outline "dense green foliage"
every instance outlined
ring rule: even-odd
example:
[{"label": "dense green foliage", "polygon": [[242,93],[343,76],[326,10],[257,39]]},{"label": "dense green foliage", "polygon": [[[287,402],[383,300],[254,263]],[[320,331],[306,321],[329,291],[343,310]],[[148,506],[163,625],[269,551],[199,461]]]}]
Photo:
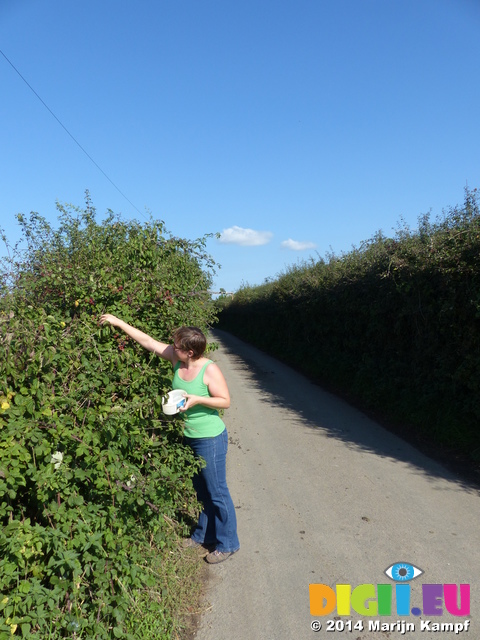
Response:
[{"label": "dense green foliage", "polygon": [[108,311],[162,340],[170,340],[173,329],[185,323],[206,329],[216,317],[208,290],[214,263],[204,250],[206,238],[195,241],[166,237],[163,223],[152,220],[144,224],[123,221],[111,213],[99,224],[88,197],[85,210],[59,206],[59,228],[54,231],[40,215],[18,216],[27,249],[8,248],[9,257],[3,261],[0,294],[0,639],[15,636],[43,638],[143,638],[151,593],[157,603],[151,637],[173,638],[172,595],[163,580],[175,561],[171,549],[197,510],[190,478],[197,466],[189,449],[182,445],[180,420],[165,417],[161,411],[161,395],[171,387],[171,366],[145,351],[119,331],[99,324],[100,313]]},{"label": "dense green foliage", "polygon": [[430,440],[468,452],[478,462],[480,455],[480,213],[477,191],[466,190],[464,205],[450,210],[433,224],[427,215],[420,218],[418,229],[400,228],[392,239],[380,233],[347,254],[293,267],[273,281],[257,287],[244,286],[233,298],[219,298],[220,326],[306,372],[324,383],[329,383],[361,400],[365,407],[380,409],[386,414],[414,425]]}]

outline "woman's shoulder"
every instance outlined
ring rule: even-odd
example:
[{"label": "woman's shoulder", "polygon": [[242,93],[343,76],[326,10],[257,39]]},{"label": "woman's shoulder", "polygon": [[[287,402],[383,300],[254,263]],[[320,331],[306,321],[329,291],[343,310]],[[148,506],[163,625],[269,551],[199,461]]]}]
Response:
[{"label": "woman's shoulder", "polygon": [[198,364],[199,366],[199,370],[203,370],[205,373],[209,368],[210,370],[211,365],[214,364],[212,360],[205,357],[202,357],[199,362]]},{"label": "woman's shoulder", "polygon": [[207,359],[206,360],[206,361],[202,368],[204,368],[204,379],[206,379],[214,377],[218,377],[218,375],[222,375],[219,367],[213,360]]}]

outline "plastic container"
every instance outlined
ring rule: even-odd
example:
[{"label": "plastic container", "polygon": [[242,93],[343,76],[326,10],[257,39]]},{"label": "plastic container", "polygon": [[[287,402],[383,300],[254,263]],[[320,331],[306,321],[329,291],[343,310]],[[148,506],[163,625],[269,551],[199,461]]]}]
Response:
[{"label": "plastic container", "polygon": [[179,409],[183,407],[186,402],[186,397],[185,399],[186,392],[182,390],[171,390],[167,395],[162,398],[162,408],[163,412],[167,415],[173,415],[179,412]]}]

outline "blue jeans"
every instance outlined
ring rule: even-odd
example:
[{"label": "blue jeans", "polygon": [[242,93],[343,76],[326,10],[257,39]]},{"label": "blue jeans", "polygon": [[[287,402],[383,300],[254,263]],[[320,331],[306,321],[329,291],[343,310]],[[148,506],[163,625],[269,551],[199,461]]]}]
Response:
[{"label": "blue jeans", "polygon": [[237,528],[235,508],[226,483],[226,457],[228,445],[228,437],[226,429],[216,437],[198,438],[185,437],[185,443],[192,448],[196,456],[205,459],[206,465],[193,479],[193,484],[199,501],[203,503],[203,508],[196,527],[191,535],[192,539],[199,543],[208,545],[213,544],[219,552],[236,552],[240,546],[237,534]]}]

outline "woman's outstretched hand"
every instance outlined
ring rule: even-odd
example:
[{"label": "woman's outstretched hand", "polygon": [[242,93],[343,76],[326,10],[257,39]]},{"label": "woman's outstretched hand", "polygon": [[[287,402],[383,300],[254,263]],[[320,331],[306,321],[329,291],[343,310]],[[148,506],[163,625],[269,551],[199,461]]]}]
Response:
[{"label": "woman's outstretched hand", "polygon": [[113,315],[108,313],[104,314],[102,314],[100,318],[100,322],[102,325],[106,323],[108,323],[114,326],[116,326],[119,321],[119,319]]}]

